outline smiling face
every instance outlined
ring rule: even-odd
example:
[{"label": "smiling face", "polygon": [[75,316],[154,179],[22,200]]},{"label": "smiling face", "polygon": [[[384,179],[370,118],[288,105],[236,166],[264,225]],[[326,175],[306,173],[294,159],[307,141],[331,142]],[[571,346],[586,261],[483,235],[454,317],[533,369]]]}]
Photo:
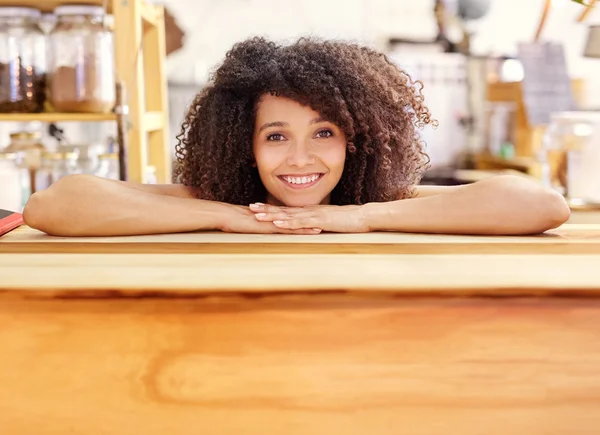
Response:
[{"label": "smiling face", "polygon": [[253,141],[253,151],[260,178],[268,193],[267,203],[299,207],[310,205],[329,204],[330,195],[342,176],[346,154],[346,138],[343,132],[334,124],[323,119],[319,113],[290,99],[270,95],[266,95],[258,102]]}]

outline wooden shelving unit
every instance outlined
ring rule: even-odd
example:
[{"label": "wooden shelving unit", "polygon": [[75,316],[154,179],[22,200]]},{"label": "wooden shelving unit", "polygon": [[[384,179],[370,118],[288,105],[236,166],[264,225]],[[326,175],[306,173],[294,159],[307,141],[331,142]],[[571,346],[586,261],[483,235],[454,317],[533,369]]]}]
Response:
[{"label": "wooden shelving unit", "polygon": [[[514,103],[516,109],[513,128],[515,152],[515,157],[507,159],[484,152],[475,157],[476,168],[483,170],[514,169],[535,177],[541,177],[541,166],[536,160],[537,153],[541,150],[543,137],[547,127],[532,125],[527,115],[522,87],[522,82],[497,82],[487,84],[487,102],[507,102]],[[581,105],[585,99],[585,82],[580,79],[571,79],[571,85],[572,91],[577,105]]]},{"label": "wooden shelving unit", "polygon": [[[150,165],[156,168],[157,183],[171,183],[172,164],[169,149],[167,85],[165,62],[164,8],[160,5],[153,5],[141,0],[107,0],[107,13],[114,16],[114,28],[116,79],[125,85],[127,110],[125,130],[126,134],[128,180],[136,182],[145,182],[146,167]],[[48,122],[93,122],[118,121],[119,117],[115,114],[38,113],[40,114],[0,114],[0,121],[25,122],[37,121]],[[103,0],[0,0],[0,6],[34,7],[45,12],[52,12],[57,6],[72,4],[103,6]]]}]

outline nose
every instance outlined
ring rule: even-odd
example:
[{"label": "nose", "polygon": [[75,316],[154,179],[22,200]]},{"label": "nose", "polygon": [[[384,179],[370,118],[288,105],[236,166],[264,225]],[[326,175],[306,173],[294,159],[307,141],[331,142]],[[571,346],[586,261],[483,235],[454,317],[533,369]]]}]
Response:
[{"label": "nose", "polygon": [[293,142],[289,149],[287,159],[287,164],[294,167],[301,168],[315,163],[315,158],[309,144],[302,140],[298,140]]}]

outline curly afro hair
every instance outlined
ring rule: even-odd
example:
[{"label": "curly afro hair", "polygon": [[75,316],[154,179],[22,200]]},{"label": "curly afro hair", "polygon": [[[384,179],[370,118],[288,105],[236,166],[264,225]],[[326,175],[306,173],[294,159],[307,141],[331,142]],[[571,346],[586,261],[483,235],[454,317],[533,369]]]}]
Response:
[{"label": "curly afro hair", "polygon": [[383,202],[411,197],[429,163],[423,144],[419,139],[418,130],[433,121],[423,99],[421,82],[415,82],[383,54],[353,43],[302,38],[292,45],[280,45],[262,38],[253,38],[237,44],[227,53],[224,61],[211,76],[211,83],[196,96],[184,120],[176,148],[177,164],[175,175],[179,182],[195,189],[199,198],[241,205],[265,201],[267,193],[253,164],[253,133],[257,102],[265,94],[287,97],[313,109],[342,129],[347,137],[347,155],[341,180],[331,194],[331,204],[338,205]]}]

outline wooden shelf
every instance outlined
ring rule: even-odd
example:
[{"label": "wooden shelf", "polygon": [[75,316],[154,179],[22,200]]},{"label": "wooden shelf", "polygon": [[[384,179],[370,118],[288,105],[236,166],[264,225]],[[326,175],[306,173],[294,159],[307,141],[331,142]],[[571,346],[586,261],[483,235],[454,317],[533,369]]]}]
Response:
[{"label": "wooden shelf", "polygon": [[540,163],[535,160],[535,159],[527,157],[515,157],[511,159],[505,159],[501,157],[483,153],[476,156],[476,169],[481,170],[488,170],[511,169],[516,170],[537,178],[540,176]]},{"label": "wooden shelf", "polygon": [[478,161],[482,161],[499,165],[507,167],[512,167],[520,169],[528,169],[538,164],[533,158],[521,157],[515,157],[507,159],[497,156],[486,154],[481,154],[477,157]]},{"label": "wooden shelf", "polygon": [[4,114],[0,113],[0,122],[32,122],[36,121],[45,122],[90,122],[115,121],[116,117],[114,113],[104,114],[72,113],[38,113],[22,114],[16,113]]},{"label": "wooden shelf", "polygon": [[[112,15],[114,22],[113,28],[115,44],[115,69],[117,83],[124,85],[128,112],[123,122],[114,114],[75,114],[53,113],[31,114],[0,114],[0,121],[27,122],[37,121],[46,122],[88,122],[115,121],[118,126],[120,141],[127,150],[127,176],[129,181],[145,182],[148,166],[156,167],[156,179],[158,183],[170,183],[172,167],[168,126],[168,104],[167,93],[164,7],[147,0],[106,0],[107,12]],[[33,7],[47,13],[62,5],[83,5],[104,6],[104,0],[0,0],[0,6]]]},{"label": "wooden shelf", "polygon": [[[0,7],[7,7],[11,6],[20,7],[30,7],[38,9],[44,12],[52,12],[56,7],[66,5],[86,5],[103,6],[103,0],[0,0]],[[112,0],[107,1],[109,12],[111,11]]]}]

